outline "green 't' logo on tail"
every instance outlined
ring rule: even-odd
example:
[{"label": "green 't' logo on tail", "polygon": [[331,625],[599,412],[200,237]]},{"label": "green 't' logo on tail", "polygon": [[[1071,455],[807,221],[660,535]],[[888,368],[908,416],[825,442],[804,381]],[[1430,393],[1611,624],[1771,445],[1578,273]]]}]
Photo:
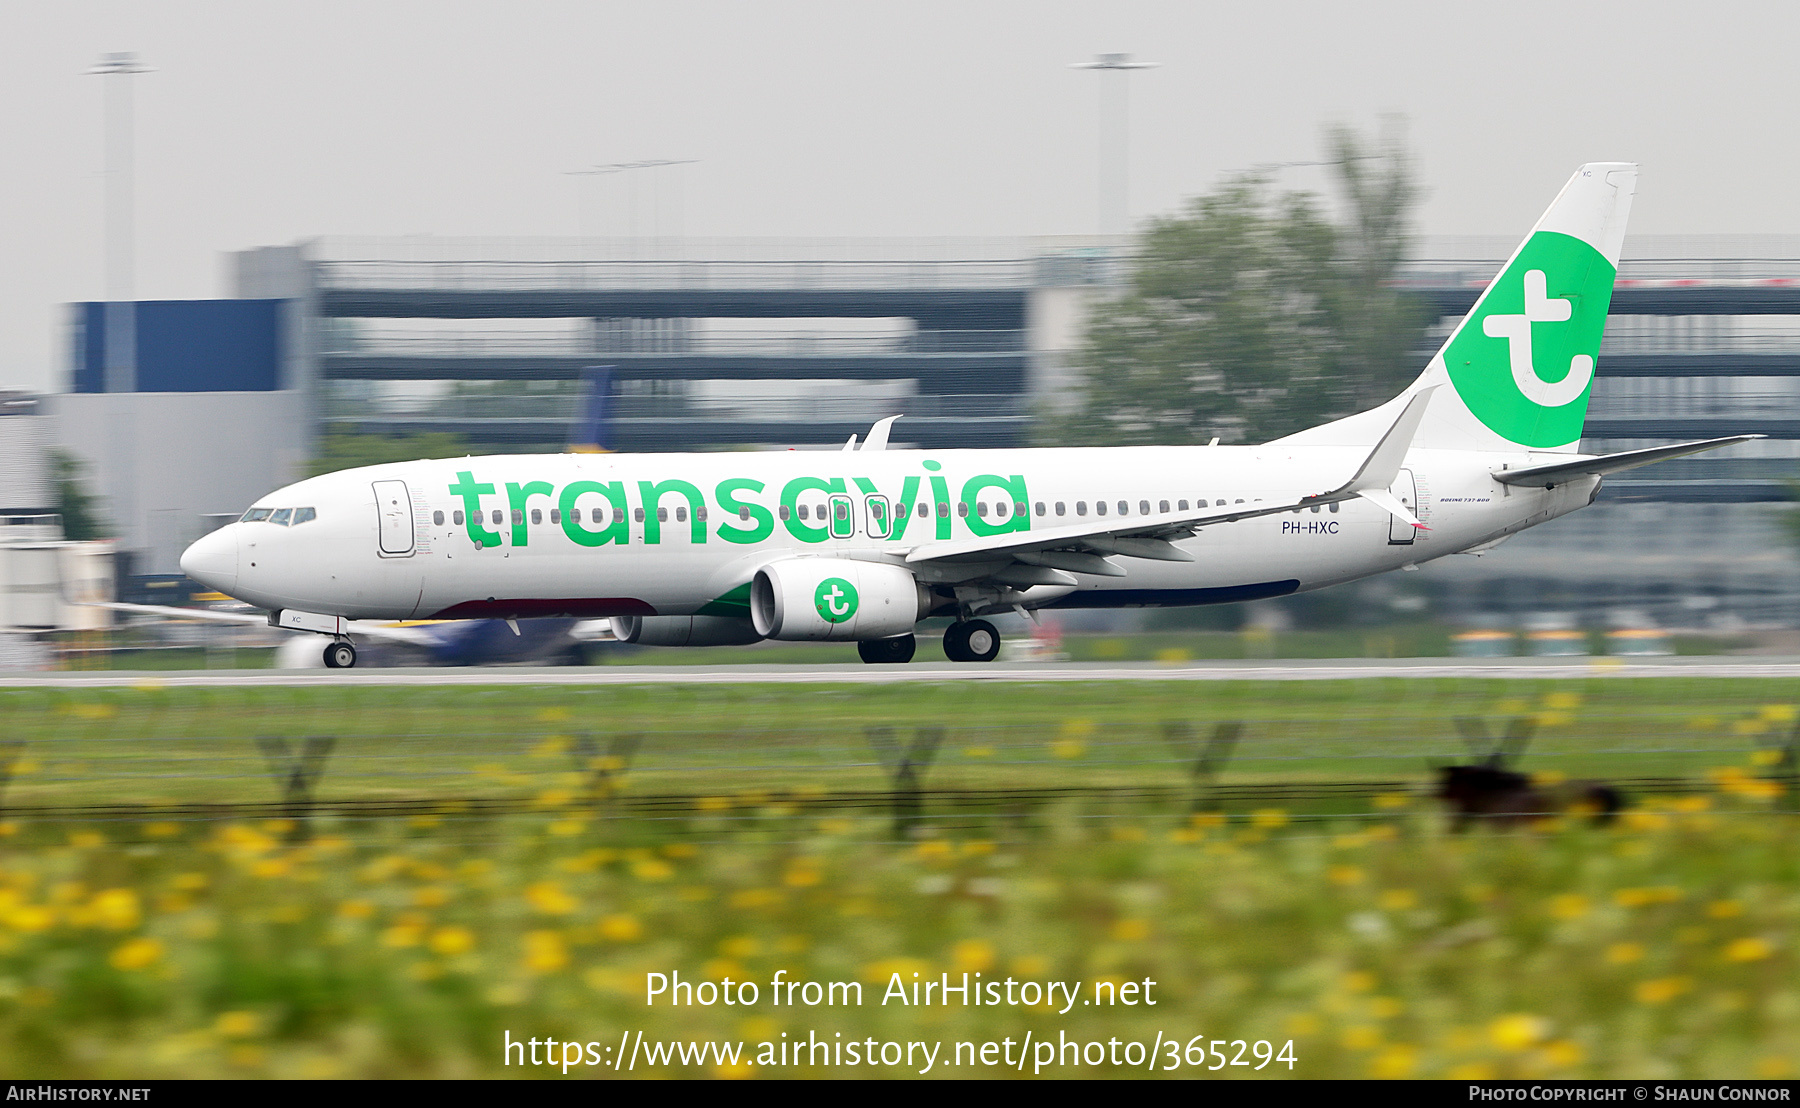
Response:
[{"label": "green 't' logo on tail", "polygon": [[1559,447],[1580,439],[1616,270],[1592,245],[1554,231],[1534,234],[1458,330],[1444,354],[1449,376],[1463,402],[1490,429],[1513,442],[1532,447]]}]

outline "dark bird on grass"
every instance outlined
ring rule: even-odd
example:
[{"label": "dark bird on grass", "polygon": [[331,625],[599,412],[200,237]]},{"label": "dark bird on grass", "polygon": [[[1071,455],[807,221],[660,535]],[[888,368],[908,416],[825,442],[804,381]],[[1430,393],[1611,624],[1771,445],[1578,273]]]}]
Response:
[{"label": "dark bird on grass", "polygon": [[1534,782],[1529,775],[1507,768],[1522,752],[1535,730],[1535,721],[1523,716],[1510,720],[1503,737],[1490,743],[1482,721],[1460,717],[1455,722],[1472,754],[1487,748],[1473,764],[1439,766],[1437,797],[1451,807],[1454,829],[1461,831],[1477,819],[1512,825],[1562,815],[1590,815],[1596,824],[1607,824],[1624,806],[1624,796],[1614,787],[1595,781]]}]

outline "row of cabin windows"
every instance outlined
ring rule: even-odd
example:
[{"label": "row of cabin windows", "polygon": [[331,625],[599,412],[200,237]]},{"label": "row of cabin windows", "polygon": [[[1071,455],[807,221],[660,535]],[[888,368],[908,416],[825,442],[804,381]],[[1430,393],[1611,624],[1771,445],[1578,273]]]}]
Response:
[{"label": "row of cabin windows", "polygon": [[[594,508],[589,511],[592,524],[604,524],[608,522],[608,510],[601,508]],[[506,523],[507,513],[499,508],[491,511],[491,523],[497,526]],[[540,525],[544,522],[545,510],[534,508],[529,511],[531,524]],[[688,522],[689,510],[685,505],[674,509],[675,522]],[[521,509],[512,509],[511,522],[515,525],[524,525],[526,512]],[[450,513],[451,522],[459,527],[465,523],[465,513],[460,509]],[[561,508],[550,508],[548,514],[550,523],[559,525],[562,521]],[[699,522],[708,521],[708,510],[703,506],[694,509],[694,519]],[[657,513],[658,522],[669,522],[670,509],[659,506]],[[614,509],[612,522],[620,523],[625,521],[626,513],[624,509]],[[442,526],[445,521],[445,511],[433,511],[433,524]],[[644,508],[637,508],[632,513],[636,522],[645,522],[646,514]],[[578,508],[570,516],[579,522],[581,512]],[[749,518],[746,511],[742,518]]]},{"label": "row of cabin windows", "polygon": [[283,526],[296,526],[317,519],[317,513],[313,507],[271,509],[267,508],[251,508],[241,517],[240,522],[251,522],[264,521]]},{"label": "row of cabin windows", "polygon": [[[265,519],[286,525],[291,510],[293,526],[316,518],[313,508],[290,509],[252,509],[242,518],[246,521]],[[974,507],[977,517],[986,518],[991,513],[998,518],[1027,514],[1027,503],[977,502]],[[812,505],[797,505],[797,519],[829,519],[826,504]],[[591,523],[607,524],[607,508],[590,509]],[[849,503],[840,501],[835,504],[837,520],[849,520]],[[933,513],[933,504],[923,502],[916,505],[918,518],[929,518]],[[950,518],[950,504],[938,501],[934,512],[938,518]],[[490,521],[496,526],[506,523],[506,511],[493,508]],[[1131,504],[1122,499],[1114,504],[1118,516],[1130,516]],[[1097,501],[1092,504],[1095,516],[1108,516],[1109,502]],[[1075,501],[1074,514],[1080,518],[1089,515],[1089,502]],[[682,506],[673,509],[675,522],[688,522],[688,507]],[[531,524],[543,524],[544,509],[530,509]],[[1137,510],[1140,515],[1152,515],[1150,500],[1139,500]],[[709,519],[706,506],[694,509],[694,520],[704,523]],[[525,512],[521,508],[511,510],[513,525],[524,524]],[[970,513],[970,504],[960,501],[956,506],[957,516],[966,518]],[[551,507],[548,520],[554,525],[562,522],[561,509]],[[1067,501],[1052,504],[1055,517],[1067,515]],[[1035,503],[1035,515],[1044,517],[1052,506],[1040,501]],[[671,510],[663,506],[657,509],[658,522],[669,522]],[[464,512],[459,509],[450,513],[453,525],[464,525]],[[1156,510],[1159,514],[1171,512],[1170,500],[1159,500]],[[916,506],[902,503],[894,509],[898,515],[910,514]],[[631,513],[636,522],[646,522],[645,508],[637,508]],[[791,518],[788,505],[780,505],[777,514],[783,522]],[[433,511],[433,524],[442,526],[446,520],[444,511]],[[625,522],[625,509],[613,510],[613,523]],[[752,518],[749,507],[741,507],[737,514],[742,522]],[[1189,500],[1177,500],[1174,511],[1189,511]],[[878,518],[885,514],[878,501],[870,507]],[[1206,508],[1209,502],[1204,497],[1196,501],[1195,508]],[[1214,507],[1227,507],[1226,499],[1212,500]],[[1338,513],[1338,503],[1329,504],[1331,513]],[[1318,504],[1310,507],[1315,514],[1321,510]],[[1244,504],[1240,497],[1232,503]]]}]

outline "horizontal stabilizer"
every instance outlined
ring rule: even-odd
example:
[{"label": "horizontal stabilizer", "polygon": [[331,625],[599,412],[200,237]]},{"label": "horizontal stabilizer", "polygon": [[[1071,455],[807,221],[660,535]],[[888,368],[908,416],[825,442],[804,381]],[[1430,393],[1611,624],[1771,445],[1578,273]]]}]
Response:
[{"label": "horizontal stabilizer", "polygon": [[1603,475],[1671,459],[1730,446],[1766,437],[1758,434],[1748,434],[1623,452],[1522,469],[1495,471],[1493,477],[1500,483],[1517,486],[1539,486],[1549,489],[1577,477]]},{"label": "horizontal stabilizer", "polygon": [[1428,530],[1430,529],[1414,516],[1401,502],[1385,489],[1367,489],[1357,493],[1360,497],[1369,501],[1418,530]]}]

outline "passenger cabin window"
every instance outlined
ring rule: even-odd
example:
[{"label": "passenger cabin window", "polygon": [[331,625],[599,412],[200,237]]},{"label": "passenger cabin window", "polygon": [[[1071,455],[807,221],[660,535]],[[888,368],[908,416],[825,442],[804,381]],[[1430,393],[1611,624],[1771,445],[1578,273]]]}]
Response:
[{"label": "passenger cabin window", "polygon": [[1189,503],[1186,499],[1178,500],[1178,509],[1181,511],[1187,511],[1189,508]]},{"label": "passenger cabin window", "polygon": [[433,511],[433,524],[436,526],[441,526],[444,522],[444,514],[441,510]]},{"label": "passenger cabin window", "polygon": [[750,518],[750,509],[747,507],[740,507],[738,514],[739,521],[748,521]]},{"label": "passenger cabin window", "polygon": [[1129,506],[1127,501],[1119,501],[1117,504],[1118,514],[1124,516],[1129,514]]},{"label": "passenger cabin window", "polygon": [[676,522],[687,522],[687,508],[684,506],[678,506],[676,509]]},{"label": "passenger cabin window", "polygon": [[504,519],[503,511],[499,509],[493,509],[491,515],[491,522],[495,525],[499,525],[503,523]]},{"label": "passenger cabin window", "polygon": [[1329,504],[1329,512],[1335,514],[1339,512],[1340,505],[1339,502],[1334,501]]},{"label": "passenger cabin window", "polygon": [[937,502],[937,514],[938,518],[949,518],[949,506],[948,502]]},{"label": "passenger cabin window", "polygon": [[784,504],[778,507],[778,518],[783,521],[789,520],[790,516],[790,511],[788,506]]},{"label": "passenger cabin window", "polygon": [[802,504],[798,506],[798,518],[802,520],[806,520],[810,518],[809,510],[809,506]]},{"label": "passenger cabin window", "polygon": [[1065,502],[1055,502],[1055,514],[1060,517],[1065,515]]},{"label": "passenger cabin window", "polygon": [[1076,512],[1077,516],[1084,517],[1088,514],[1088,507],[1086,501],[1078,501],[1076,504]]},{"label": "passenger cabin window", "polygon": [[918,514],[919,518],[926,518],[930,515],[931,507],[929,503],[920,503],[918,506]]},{"label": "passenger cabin window", "polygon": [[452,521],[456,526],[463,526],[465,519],[463,510],[455,510],[452,514]]},{"label": "passenger cabin window", "polygon": [[286,527],[290,524],[292,509],[288,508],[284,508],[275,511],[270,517],[269,522]]},{"label": "passenger cabin window", "polygon": [[969,514],[969,505],[965,502],[958,502],[957,507],[959,517],[967,517]]},{"label": "passenger cabin window", "polygon": [[561,524],[561,515],[560,508],[552,508],[550,511],[550,519],[553,524]]},{"label": "passenger cabin window", "polygon": [[606,510],[601,508],[592,508],[590,514],[591,523],[602,524],[606,522]]},{"label": "passenger cabin window", "polygon": [[[977,502],[977,516],[984,518],[989,515],[988,506],[985,502]],[[967,515],[966,510],[963,514]]]},{"label": "passenger cabin window", "polygon": [[707,521],[708,517],[706,506],[700,506],[695,509],[695,516],[696,520],[703,523]]},{"label": "passenger cabin window", "polygon": [[246,512],[241,521],[250,522],[266,520],[271,515],[273,510],[268,508],[252,508]]},{"label": "passenger cabin window", "polygon": [[[1022,515],[1026,514],[1026,505],[1022,502],[1015,502],[1013,506],[1015,515]],[[1042,507],[1040,503],[1039,508],[1039,514],[1042,515]]]},{"label": "passenger cabin window", "polygon": [[848,520],[849,516],[849,504],[840,502],[835,504],[835,518],[840,521]]},{"label": "passenger cabin window", "polygon": [[645,510],[641,507],[634,510],[635,521],[639,523],[645,522]]},{"label": "passenger cabin window", "polygon": [[535,508],[531,510],[531,523],[534,525],[541,525],[543,520],[542,513],[542,509]]},{"label": "passenger cabin window", "polygon": [[512,509],[512,523],[515,525],[522,525],[524,522],[524,511],[521,509]]},{"label": "passenger cabin window", "polygon": [[1105,516],[1107,513],[1107,503],[1102,501],[1097,501],[1095,505],[1096,516]]},{"label": "passenger cabin window", "polygon": [[[1158,511],[1162,513],[1166,513],[1170,511],[1170,505],[1168,500],[1160,500]],[[1185,509],[1185,502],[1183,506]]]},{"label": "passenger cabin window", "polygon": [[1036,514],[1037,516],[1042,517],[1046,515],[1046,504],[1043,502],[1037,502],[1035,506]]}]

